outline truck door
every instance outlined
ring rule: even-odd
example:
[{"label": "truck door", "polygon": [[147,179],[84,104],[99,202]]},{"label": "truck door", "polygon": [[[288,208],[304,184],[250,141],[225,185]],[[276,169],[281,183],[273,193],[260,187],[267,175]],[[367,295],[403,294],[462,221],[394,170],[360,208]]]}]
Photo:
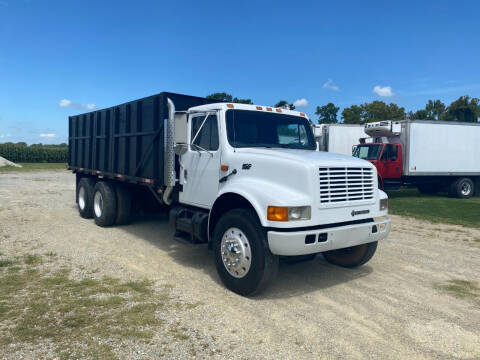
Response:
[{"label": "truck door", "polygon": [[219,126],[216,113],[192,114],[189,119],[189,144],[187,152],[181,156],[180,167],[180,182],[183,186],[183,190],[180,194],[180,202],[198,206],[208,208],[212,205],[217,196],[219,186],[220,166],[219,131]]},{"label": "truck door", "polygon": [[382,156],[382,161],[384,165],[383,174],[384,172],[384,178],[391,179],[400,178],[402,174],[402,168],[401,149],[400,144],[387,144],[384,149]]}]

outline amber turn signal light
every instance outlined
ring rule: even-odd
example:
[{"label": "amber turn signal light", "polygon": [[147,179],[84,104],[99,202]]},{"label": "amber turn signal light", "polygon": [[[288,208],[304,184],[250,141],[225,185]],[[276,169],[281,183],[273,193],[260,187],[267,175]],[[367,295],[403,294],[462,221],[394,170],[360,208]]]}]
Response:
[{"label": "amber turn signal light", "polygon": [[267,219],[271,221],[288,221],[288,207],[287,207],[268,206],[267,213]]}]

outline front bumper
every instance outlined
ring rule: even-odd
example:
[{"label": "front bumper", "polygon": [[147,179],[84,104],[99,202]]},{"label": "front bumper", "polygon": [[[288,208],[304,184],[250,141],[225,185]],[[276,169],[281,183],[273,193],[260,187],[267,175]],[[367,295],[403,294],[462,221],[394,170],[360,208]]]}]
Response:
[{"label": "front bumper", "polygon": [[[354,246],[366,243],[378,241],[386,238],[390,232],[391,220],[386,216],[372,222],[359,224],[333,227],[314,230],[293,231],[268,231],[268,243],[271,252],[276,255],[290,256],[312,254],[332,250]],[[311,241],[314,237],[314,242],[310,243],[305,243]],[[310,235],[307,241],[307,235]]]}]

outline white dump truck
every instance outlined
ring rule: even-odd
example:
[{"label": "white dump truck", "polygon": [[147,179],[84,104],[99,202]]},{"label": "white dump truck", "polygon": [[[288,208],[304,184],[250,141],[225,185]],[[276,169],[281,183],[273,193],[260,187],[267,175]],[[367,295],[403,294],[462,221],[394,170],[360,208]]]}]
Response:
[{"label": "white dump truck", "polygon": [[213,251],[218,274],[228,288],[242,295],[251,295],[260,291],[275,277],[280,257],[311,256],[320,252],[330,263],[345,267],[355,267],[366,263],[375,253],[378,241],[386,238],[390,230],[387,195],[378,189],[376,168],[369,162],[349,156],[318,152],[309,120],[304,113],[265,106],[230,103],[214,103],[207,99],[165,92],[109,108],[69,117],[69,166],[76,175],[78,210],[83,218],[93,217],[98,226],[126,224],[133,212],[155,201],[169,212],[171,225],[192,244],[206,243]]},{"label": "white dump truck", "polygon": [[348,155],[352,155],[353,149],[359,142],[361,138],[365,138],[364,126],[360,124],[347,124],[340,123],[336,124],[325,124],[313,125],[314,135],[318,144],[319,151],[323,151]]}]

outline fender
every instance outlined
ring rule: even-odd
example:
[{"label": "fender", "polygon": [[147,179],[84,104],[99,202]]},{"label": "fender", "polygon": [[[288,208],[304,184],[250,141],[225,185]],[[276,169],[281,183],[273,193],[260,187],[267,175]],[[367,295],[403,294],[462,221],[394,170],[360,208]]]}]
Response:
[{"label": "fender", "polygon": [[[246,199],[252,206],[256,212],[262,226],[267,227],[274,225],[267,219],[267,209],[269,205],[282,206],[302,206],[311,203],[311,198],[306,194],[295,190],[290,187],[282,186],[271,182],[253,178],[247,178],[243,177],[238,179],[230,178],[221,188],[218,194],[217,199],[226,193],[231,193],[239,195]],[[212,209],[216,206],[214,202]]]}]

